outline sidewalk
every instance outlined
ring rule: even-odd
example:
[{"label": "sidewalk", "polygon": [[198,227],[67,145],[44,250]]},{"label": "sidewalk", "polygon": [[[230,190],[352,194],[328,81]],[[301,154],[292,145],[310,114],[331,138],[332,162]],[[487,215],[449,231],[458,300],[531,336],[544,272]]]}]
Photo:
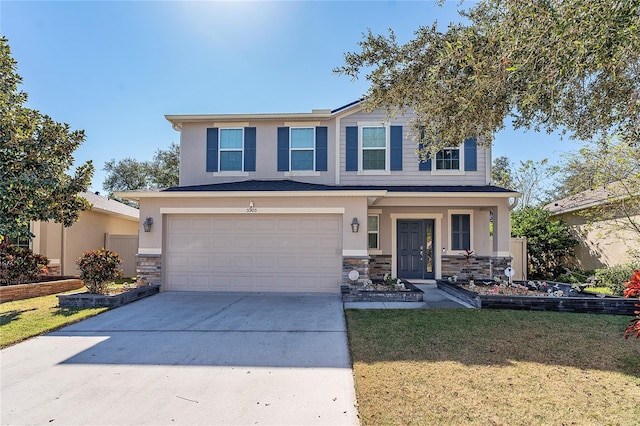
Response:
[{"label": "sidewalk", "polygon": [[423,283],[425,284],[413,283],[424,292],[423,302],[344,302],[344,309],[431,309],[464,308],[473,308],[472,306],[460,300],[437,288],[436,283]]}]

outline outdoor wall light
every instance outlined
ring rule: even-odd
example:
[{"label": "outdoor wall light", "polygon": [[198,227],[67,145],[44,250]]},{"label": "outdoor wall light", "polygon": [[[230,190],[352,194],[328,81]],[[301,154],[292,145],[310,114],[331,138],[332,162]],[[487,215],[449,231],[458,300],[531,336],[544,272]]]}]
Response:
[{"label": "outdoor wall light", "polygon": [[356,217],[354,217],[351,223],[351,228],[353,233],[357,233],[359,231],[359,227],[360,225]]},{"label": "outdoor wall light", "polygon": [[153,224],[153,218],[149,217],[147,217],[143,224],[144,232],[150,232],[152,224]]}]

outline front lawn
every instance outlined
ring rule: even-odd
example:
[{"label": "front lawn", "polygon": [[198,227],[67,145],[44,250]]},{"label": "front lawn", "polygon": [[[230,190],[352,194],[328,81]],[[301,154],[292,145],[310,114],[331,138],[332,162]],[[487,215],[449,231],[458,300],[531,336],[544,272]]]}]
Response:
[{"label": "front lawn", "polygon": [[88,317],[96,315],[109,308],[93,308],[89,309],[73,308],[57,308],[58,300],[55,295],[1,303],[0,306],[0,347],[4,348],[34,336],[46,333],[79,321]]},{"label": "front lawn", "polygon": [[640,420],[640,341],[622,337],[630,317],[546,312],[453,309],[449,310],[347,310],[346,315],[359,409],[362,425],[542,425],[581,424],[637,425]]}]

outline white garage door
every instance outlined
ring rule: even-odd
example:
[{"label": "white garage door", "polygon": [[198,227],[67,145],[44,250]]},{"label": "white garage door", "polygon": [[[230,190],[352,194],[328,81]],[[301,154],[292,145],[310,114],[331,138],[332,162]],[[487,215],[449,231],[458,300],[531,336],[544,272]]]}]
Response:
[{"label": "white garage door", "polygon": [[339,292],[342,272],[342,220],[340,215],[179,215],[170,215],[167,220],[166,261],[166,289],[174,291],[254,291],[311,292]]}]

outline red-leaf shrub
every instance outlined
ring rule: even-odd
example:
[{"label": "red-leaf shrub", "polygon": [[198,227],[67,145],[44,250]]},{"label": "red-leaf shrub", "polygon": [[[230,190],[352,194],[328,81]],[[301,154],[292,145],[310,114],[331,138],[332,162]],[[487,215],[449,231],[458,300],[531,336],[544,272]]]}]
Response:
[{"label": "red-leaf shrub", "polygon": [[22,284],[37,281],[37,278],[48,265],[49,261],[44,255],[33,253],[31,249],[17,247],[11,244],[0,245],[0,286]]},{"label": "red-leaf shrub", "polygon": [[[640,301],[640,270],[635,270],[630,280],[626,284],[626,288],[624,291],[624,296],[628,298],[638,297]],[[640,310],[634,312],[636,316],[630,323],[627,327],[625,331],[625,339],[634,334],[636,338],[640,338]],[[640,308],[640,304],[636,304],[635,306]]]},{"label": "red-leaf shrub", "polygon": [[84,281],[85,285],[90,293],[99,294],[105,294],[107,290],[107,286],[109,282],[122,276],[122,272],[118,267],[123,262],[117,253],[104,249],[87,251],[76,261],[76,263],[81,272],[80,276]]}]

